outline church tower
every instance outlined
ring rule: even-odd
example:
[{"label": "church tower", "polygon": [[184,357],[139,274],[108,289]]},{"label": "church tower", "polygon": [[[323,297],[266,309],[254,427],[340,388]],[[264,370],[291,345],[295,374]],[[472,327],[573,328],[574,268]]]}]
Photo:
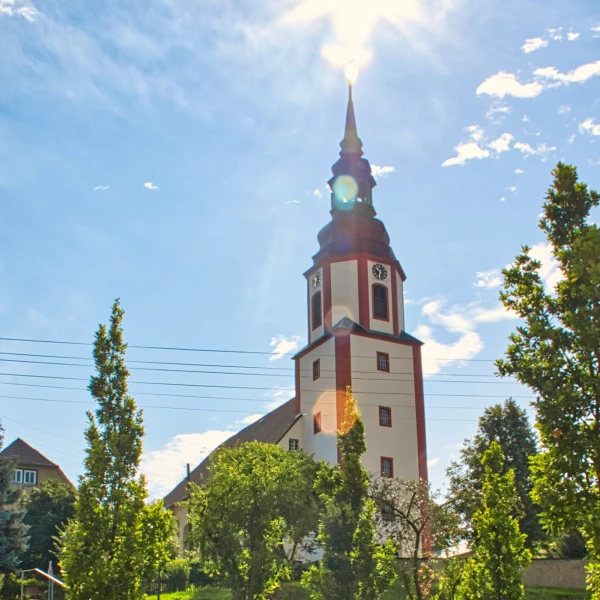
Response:
[{"label": "church tower", "polygon": [[427,458],[421,351],[422,343],[405,331],[403,289],[406,276],[390,245],[390,240],[384,224],[377,218],[373,203],[373,189],[376,185],[369,162],[363,156],[362,143],[358,135],[350,83],[344,136],[341,142],[340,157],[332,167],[333,177],[328,181],[331,192],[331,221],[318,233],[319,251],[313,256],[313,265],[306,271],[308,314],[308,345],[295,356],[296,393],[295,402],[296,414],[302,415],[289,434],[299,438],[289,441],[316,457],[333,463],[337,461],[336,432],[343,422],[346,388],[350,386],[365,424],[367,452],[362,461],[368,471],[410,480],[427,479]]}]

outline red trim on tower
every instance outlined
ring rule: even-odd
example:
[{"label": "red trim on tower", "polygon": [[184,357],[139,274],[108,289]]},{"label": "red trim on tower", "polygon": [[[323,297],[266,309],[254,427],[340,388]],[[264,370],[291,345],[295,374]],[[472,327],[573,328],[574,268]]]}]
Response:
[{"label": "red trim on tower", "polygon": [[307,279],[319,268],[327,264],[342,262],[347,262],[353,260],[358,260],[362,259],[387,265],[399,274],[403,281],[406,281],[406,276],[399,262],[368,253],[353,253],[340,255],[330,256],[320,261],[304,273],[304,275]]},{"label": "red trim on tower", "polygon": [[369,296],[368,273],[368,263],[366,257],[359,257],[357,261],[358,275],[359,317],[359,324],[366,329],[370,329],[369,310]]},{"label": "red trim on tower", "polygon": [[300,365],[300,357],[295,358],[295,409],[296,415],[301,414],[301,381],[300,374],[301,370]]},{"label": "red trim on tower", "polygon": [[323,313],[324,331],[329,331],[332,326],[332,298],[331,263],[326,261],[323,265]]},{"label": "red trim on tower", "polygon": [[398,335],[400,330],[399,323],[398,291],[396,277],[391,275],[390,280],[392,304],[392,311],[393,333],[394,335]]},{"label": "red trim on tower", "polygon": [[[351,356],[351,340],[349,331],[342,331],[335,334],[335,360],[336,382],[336,422],[337,430],[341,429],[344,419],[346,395],[346,387],[352,385]],[[341,463],[341,456],[338,448],[338,463]]]},{"label": "red trim on tower", "polygon": [[418,458],[418,469],[420,478],[424,483],[428,482],[427,452],[426,437],[426,431],[423,384],[422,367],[421,350],[420,346],[415,345],[413,349],[413,367],[415,391],[415,401],[417,436]]}]

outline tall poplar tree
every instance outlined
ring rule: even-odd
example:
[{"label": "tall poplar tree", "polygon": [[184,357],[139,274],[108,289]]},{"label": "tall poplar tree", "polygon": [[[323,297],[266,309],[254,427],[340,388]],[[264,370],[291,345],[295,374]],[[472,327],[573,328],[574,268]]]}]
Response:
[{"label": "tall poplar tree", "polygon": [[484,454],[482,461],[485,472],[483,487],[483,508],[474,514],[473,523],[476,535],[476,542],[473,555],[466,564],[457,595],[462,600],[522,600],[524,596],[524,588],[521,582],[523,569],[531,562],[531,552],[525,548],[525,535],[520,532],[515,509],[518,499],[514,470],[504,470],[504,457],[500,446],[497,442],[493,442]]},{"label": "tall poplar tree", "polygon": [[[24,512],[20,505],[22,490],[13,484],[15,467],[14,462],[0,456],[0,589],[2,585],[2,575],[16,570],[20,564],[20,557],[27,545],[27,529],[23,522]],[[0,451],[4,443],[4,430],[0,424]]]},{"label": "tall poplar tree", "polygon": [[62,535],[60,557],[61,568],[72,600],[136,600],[143,597],[143,581],[151,578],[168,559],[172,534],[171,517],[160,504],[146,505],[147,494],[145,478],[139,472],[144,431],[141,411],[137,410],[135,401],[127,392],[128,371],[124,359],[127,346],[123,341],[122,321],[124,313],[117,299],[113,305],[109,328],[101,324],[96,334],[93,353],[97,373],[90,379],[89,390],[99,406],[94,414],[88,413],[89,425],[85,433],[88,446],[85,461],[85,472],[80,481],[74,519],[70,521]]},{"label": "tall poplar tree", "polygon": [[323,465],[317,477],[316,487],[324,506],[317,540],[323,550],[323,556],[318,567],[314,566],[303,576],[303,583],[310,589],[313,600],[378,600],[396,577],[394,570],[395,552],[393,544],[388,541],[383,545],[377,544],[374,521],[376,509],[375,502],[369,496],[369,475],[359,460],[366,451],[364,424],[358,411],[349,386],[347,390],[344,424],[336,436],[342,464],[333,466]]},{"label": "tall poplar tree", "polygon": [[533,463],[534,498],[542,508],[541,521],[554,535],[577,528],[586,542],[591,560],[588,579],[595,600],[600,600],[600,229],[590,218],[590,211],[600,204],[600,195],[579,181],[576,167],[559,163],[553,172],[554,182],[547,195],[540,226],[548,238],[550,254],[560,269],[561,277],[554,289],[547,290],[542,277],[542,264],[531,257],[530,248],[525,246],[513,265],[504,270],[504,291],[500,297],[506,307],[516,312],[521,319],[518,329],[511,337],[505,360],[498,361],[499,372],[504,375],[513,375],[536,394],[537,425],[541,440],[541,452]]}]

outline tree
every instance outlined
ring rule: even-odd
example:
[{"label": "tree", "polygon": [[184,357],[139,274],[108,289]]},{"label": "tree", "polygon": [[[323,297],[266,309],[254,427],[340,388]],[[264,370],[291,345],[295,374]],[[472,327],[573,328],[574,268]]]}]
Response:
[{"label": "tree", "polygon": [[377,506],[376,528],[381,537],[389,540],[394,544],[397,554],[405,558],[405,564],[400,573],[407,600],[422,600],[429,597],[434,574],[432,566],[431,549],[435,547],[441,549],[447,548],[457,543],[459,538],[459,520],[454,508],[454,501],[441,501],[441,494],[432,492],[428,484],[421,481],[405,481],[400,478],[372,477],[370,494]]},{"label": "tree", "polygon": [[526,414],[511,398],[503,403],[486,408],[479,420],[478,431],[472,440],[465,440],[465,444],[461,452],[460,462],[453,462],[447,470],[449,481],[449,497],[454,498],[457,511],[461,514],[467,538],[473,540],[472,520],[475,512],[482,509],[482,493],[484,473],[481,459],[493,440],[498,442],[505,457],[504,470],[514,469],[518,497],[520,530],[527,535],[527,546],[531,548],[535,543],[544,539],[544,534],[538,517],[539,508],[532,500],[530,495],[533,486],[529,468],[529,457],[537,455],[538,451],[536,439]]},{"label": "tree", "polygon": [[71,486],[55,480],[43,480],[39,487],[33,488],[25,499],[25,508],[24,523],[29,527],[29,543],[22,559],[25,568],[38,568],[46,570],[50,561],[56,561],[56,538],[69,519],[74,516],[74,506],[76,498],[75,490]]},{"label": "tree", "polygon": [[344,422],[336,437],[341,457],[341,465],[330,466],[323,464],[317,476],[316,487],[324,507],[319,526],[318,542],[324,551],[319,566],[314,566],[303,575],[303,583],[310,589],[313,600],[377,600],[396,578],[394,570],[395,550],[391,540],[382,545],[377,543],[374,520],[376,511],[375,501],[369,497],[369,476],[359,460],[366,450],[364,428],[349,386],[347,390]]},{"label": "tree", "polygon": [[[188,514],[190,525],[189,545],[198,555],[209,575],[222,577],[232,589],[234,600],[263,600],[291,575],[291,561],[307,536],[316,530],[318,517],[317,500],[313,487],[317,466],[311,457],[302,452],[288,451],[272,444],[249,442],[238,447],[222,448],[211,460],[208,480],[203,487],[191,485],[188,506]],[[284,542],[289,542],[289,552],[285,551]]]},{"label": "tree", "polygon": [[[27,529],[23,521],[23,511],[20,506],[21,490],[13,484],[15,466],[13,462],[0,456],[0,576],[15,570],[20,566],[20,557],[25,549],[27,542]],[[4,430],[0,424],[0,451],[4,443]]]},{"label": "tree", "polygon": [[525,535],[520,532],[515,509],[518,499],[518,495],[515,483],[515,474],[513,470],[505,470],[504,459],[500,445],[493,441],[481,460],[485,470],[483,488],[483,509],[476,512],[473,518],[476,542],[473,555],[466,563],[458,589],[458,597],[464,600],[521,600],[524,596],[524,588],[521,582],[522,570],[531,562],[531,553],[525,546]]},{"label": "tree", "polygon": [[599,205],[600,196],[578,180],[577,169],[559,162],[553,173],[554,181],[547,194],[540,226],[549,241],[548,250],[559,269],[560,281],[550,291],[544,285],[542,264],[531,256],[531,249],[525,245],[513,265],[504,270],[504,290],[501,294],[502,303],[522,319],[517,331],[511,335],[505,359],[497,362],[500,374],[514,376],[536,394],[537,426],[541,441],[541,452],[533,462],[533,498],[540,504],[542,524],[554,535],[577,528],[586,541],[591,559],[587,580],[596,600],[600,599],[600,343],[600,229],[590,221],[590,210]]},{"label": "tree", "polygon": [[154,576],[161,565],[168,561],[173,521],[160,502],[148,505],[145,478],[138,473],[144,432],[142,414],[136,407],[134,399],[127,394],[129,374],[124,359],[127,346],[123,341],[122,321],[124,313],[117,299],[113,305],[109,328],[101,324],[96,334],[93,353],[97,374],[91,378],[89,389],[99,406],[94,414],[88,413],[89,425],[85,434],[88,445],[84,462],[85,470],[80,482],[74,516],[61,535],[60,563],[72,600],[136,600],[143,597],[142,583]]}]

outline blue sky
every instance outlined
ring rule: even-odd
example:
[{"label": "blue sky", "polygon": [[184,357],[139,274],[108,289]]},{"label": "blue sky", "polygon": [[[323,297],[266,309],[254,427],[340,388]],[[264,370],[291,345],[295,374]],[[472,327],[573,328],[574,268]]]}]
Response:
[{"label": "blue sky", "polygon": [[[583,181],[600,188],[600,13],[592,0],[557,1],[509,0],[319,0],[173,0],[82,2],[71,0],[0,0],[0,216],[4,238],[0,248],[0,337],[90,342],[98,323],[107,320],[112,300],[119,295],[126,310],[126,338],[132,345],[256,351],[293,350],[306,340],[305,271],[317,249],[316,234],[329,218],[326,186],[342,134],[347,89],[340,67],[351,56],[363,66],[354,92],[358,126],[366,156],[380,173],[373,201],[407,275],[407,330],[424,340],[430,474],[434,485],[442,485],[444,469],[464,438],[472,435],[482,408],[512,394],[526,407],[529,391],[490,377],[516,322],[498,304],[498,273],[526,242],[534,247],[550,287],[559,275],[536,224],[553,165],[560,159],[578,165]],[[292,395],[292,363],[265,355],[163,351],[131,348],[129,359],[226,365],[217,371],[253,372],[264,376],[158,372],[133,369],[152,365],[131,363],[133,381],[237,386],[233,389],[132,384],[138,404],[208,409],[193,411],[146,408],[145,468],[154,494],[165,492],[184,475],[184,467],[254,416]],[[81,469],[90,347],[0,341],[0,352],[75,357],[68,360],[0,354],[0,410],[9,440],[19,435],[60,464],[74,480]],[[208,398],[160,397],[152,393],[212,396]],[[43,365],[10,360],[62,362],[70,365]],[[273,370],[244,370],[240,366],[277,367]]]}]

